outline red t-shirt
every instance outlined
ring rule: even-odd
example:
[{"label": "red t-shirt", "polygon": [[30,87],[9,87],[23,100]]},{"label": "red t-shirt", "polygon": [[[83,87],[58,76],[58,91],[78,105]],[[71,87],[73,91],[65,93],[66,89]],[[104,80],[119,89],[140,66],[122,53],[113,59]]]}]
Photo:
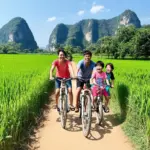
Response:
[{"label": "red t-shirt", "polygon": [[70,63],[71,65],[70,61],[66,60],[62,63],[59,62],[59,60],[56,60],[51,64],[55,66],[57,70],[56,71],[56,77],[63,78],[70,78],[69,65]]}]

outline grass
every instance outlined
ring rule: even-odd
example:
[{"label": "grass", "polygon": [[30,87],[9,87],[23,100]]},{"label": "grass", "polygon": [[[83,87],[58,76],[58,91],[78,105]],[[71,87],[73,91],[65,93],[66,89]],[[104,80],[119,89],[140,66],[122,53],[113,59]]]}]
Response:
[{"label": "grass", "polygon": [[48,100],[48,96],[47,92],[53,89],[53,83],[49,83],[48,78],[49,80],[49,69],[52,62],[55,58],[55,56],[25,55],[0,55],[0,112],[0,149],[9,150],[23,148],[23,138],[28,137],[28,132],[32,125],[36,123],[36,118],[40,113],[40,109]]}]

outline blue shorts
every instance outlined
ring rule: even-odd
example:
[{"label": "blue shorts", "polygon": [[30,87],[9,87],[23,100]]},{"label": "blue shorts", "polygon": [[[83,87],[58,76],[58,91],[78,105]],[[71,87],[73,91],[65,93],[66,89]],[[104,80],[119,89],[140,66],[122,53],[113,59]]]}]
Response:
[{"label": "blue shorts", "polygon": [[[56,89],[61,87],[61,82],[60,81],[56,79],[55,82],[55,87]],[[69,81],[66,81],[66,84],[67,88],[72,88],[72,84],[71,80],[67,80]],[[57,78],[60,79],[62,78]]]},{"label": "blue shorts", "polygon": [[108,95],[109,97],[110,95],[110,86],[107,85],[105,88]]}]

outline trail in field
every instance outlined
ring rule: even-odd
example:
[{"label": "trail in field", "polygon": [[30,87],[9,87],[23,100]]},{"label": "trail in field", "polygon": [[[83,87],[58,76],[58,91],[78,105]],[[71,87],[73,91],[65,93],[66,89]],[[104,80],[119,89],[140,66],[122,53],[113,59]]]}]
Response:
[{"label": "trail in field", "polygon": [[[52,99],[52,101],[50,105],[50,110],[48,114],[47,119],[44,123],[44,126],[40,128],[36,136],[38,140],[34,145],[34,149],[39,150],[92,150],[96,150],[100,149],[109,150],[132,150],[133,148],[131,144],[126,137],[121,129],[120,124],[117,123],[115,119],[115,115],[111,112],[104,117],[104,123],[103,127],[95,124],[96,121],[93,113],[93,118],[91,132],[88,138],[85,138],[82,133],[82,130],[81,121],[79,118],[79,114],[75,114],[74,112],[69,112],[68,117],[67,126],[64,130],[61,126],[59,116],[56,110],[56,109],[53,108],[55,103],[54,99],[54,95],[51,95],[50,99]],[[73,83],[73,92],[75,98],[75,92],[76,84],[74,80]],[[76,70],[76,66],[74,62],[73,65],[74,70]]]}]

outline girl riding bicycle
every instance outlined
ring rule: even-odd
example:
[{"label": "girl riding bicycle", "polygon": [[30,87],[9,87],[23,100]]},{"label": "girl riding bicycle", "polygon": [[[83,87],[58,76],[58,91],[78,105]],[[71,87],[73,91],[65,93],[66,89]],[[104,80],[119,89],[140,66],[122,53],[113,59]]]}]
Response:
[{"label": "girl riding bicycle", "polygon": [[[92,93],[94,98],[93,103],[93,107],[95,104],[96,98],[98,95],[98,87],[95,85],[98,85],[102,90],[102,95],[104,95],[107,101],[109,95],[108,94],[105,88],[105,80],[108,86],[109,84],[109,80],[108,82],[107,76],[105,72],[103,72],[104,64],[102,61],[97,61],[96,65],[95,66],[95,71],[92,76],[93,83],[95,84],[92,88]],[[104,111],[107,112],[107,102],[106,102],[104,107]]]},{"label": "girl riding bicycle", "polygon": [[[56,72],[55,88],[56,88],[55,96],[56,102],[56,107],[59,112],[58,101],[60,90],[61,83],[58,79],[57,81],[57,78],[61,79],[65,78],[68,79],[71,77],[69,76],[74,77],[74,73],[72,67],[71,62],[66,59],[66,53],[65,51],[61,49],[62,50],[58,50],[58,59],[53,62],[52,65],[51,69],[50,70],[50,80],[52,80],[53,79],[52,74],[55,68],[57,69]],[[69,81],[66,81],[66,83],[68,90],[69,97],[70,103],[70,109],[72,110],[76,108],[73,106],[73,102],[72,85],[71,80],[67,80]]]}]

